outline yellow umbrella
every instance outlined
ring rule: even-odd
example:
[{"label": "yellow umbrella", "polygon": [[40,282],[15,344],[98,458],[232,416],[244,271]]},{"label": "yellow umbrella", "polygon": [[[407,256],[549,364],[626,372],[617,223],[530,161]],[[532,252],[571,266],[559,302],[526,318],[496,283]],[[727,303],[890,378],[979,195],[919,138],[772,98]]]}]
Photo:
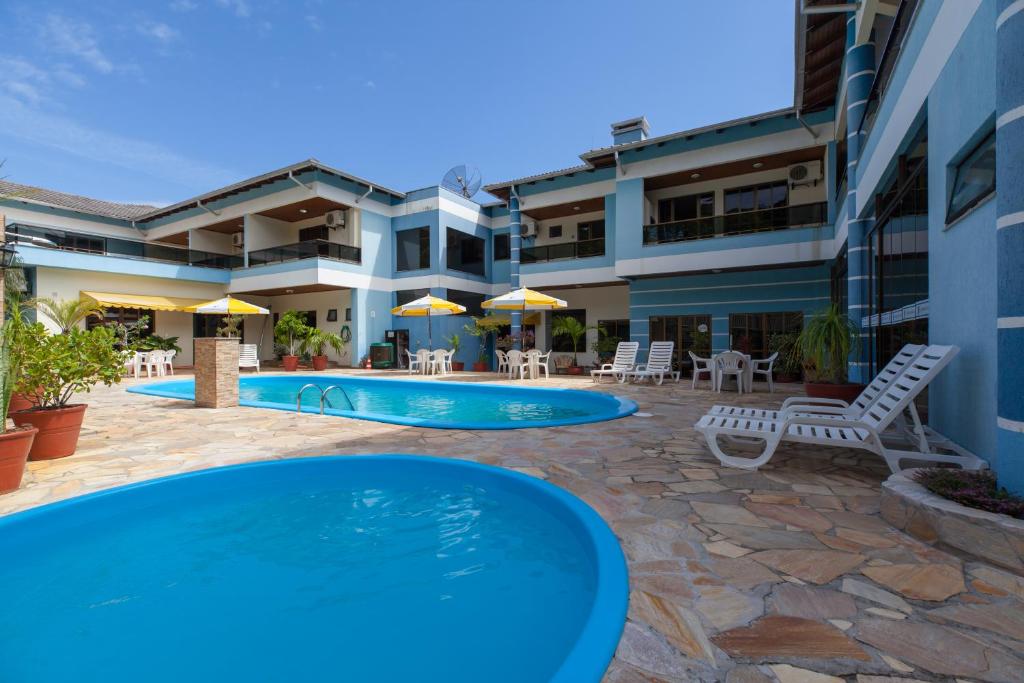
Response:
[{"label": "yellow umbrella", "polygon": [[490,309],[520,311],[535,310],[551,310],[564,309],[568,307],[567,302],[527,288],[521,288],[492,299],[487,300],[482,303],[483,308]]},{"label": "yellow umbrella", "polygon": [[229,296],[219,299],[190,306],[183,309],[185,311],[200,314],[209,314],[230,315],[269,314],[269,310]]},{"label": "yellow umbrella", "polygon": [[432,351],[432,335],[430,317],[438,315],[453,315],[465,312],[466,307],[431,295],[428,295],[391,309],[393,315],[404,317],[426,317],[428,321],[428,345]]}]

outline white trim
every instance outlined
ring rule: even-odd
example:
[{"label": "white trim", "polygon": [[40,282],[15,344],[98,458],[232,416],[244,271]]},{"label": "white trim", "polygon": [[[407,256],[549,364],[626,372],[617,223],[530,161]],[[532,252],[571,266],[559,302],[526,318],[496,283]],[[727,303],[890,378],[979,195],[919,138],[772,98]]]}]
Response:
[{"label": "white trim", "polygon": [[997,229],[1001,229],[1018,225],[1024,224],[1024,211],[1021,211],[997,217],[996,224]]},{"label": "white trim", "polygon": [[1024,316],[1008,316],[1006,317],[1001,317],[997,319],[997,329],[1011,329],[1024,328]]},{"label": "white trim", "polygon": [[[520,271],[520,285],[524,287],[549,289],[569,285],[589,283],[599,283],[615,281],[619,279],[615,274],[615,270],[613,266],[608,267],[544,272],[528,272]],[[628,285],[623,281],[622,286]]]},{"label": "white trim", "polygon": [[631,304],[631,308],[673,308],[699,306],[722,305],[730,305],[743,306],[748,304],[802,301],[817,301],[830,300],[830,296],[822,297],[795,297],[757,300],[753,299],[734,300],[724,301],[707,301],[679,303],[679,302],[664,304]]},{"label": "white trim", "polygon": [[1013,432],[1024,433],[1024,422],[1016,421],[1001,417],[997,417],[997,426],[1001,429]]},{"label": "white trim", "polygon": [[876,73],[874,69],[866,69],[847,76],[847,82],[855,78],[860,77],[864,75],[873,75]]},{"label": "white trim", "polygon": [[811,261],[826,261],[834,256],[833,238],[775,245],[691,252],[660,256],[645,256],[618,260],[615,265],[615,272],[618,277],[645,275],[663,275],[669,273],[685,273],[689,271],[704,271],[716,268],[732,268],[774,264],[795,264]]},{"label": "white trim", "polygon": [[851,111],[853,108],[857,107],[862,106],[868,102],[867,98],[860,100],[851,103],[847,105],[847,112]]},{"label": "white trim", "polygon": [[863,251],[869,250],[869,246],[857,246],[853,247],[848,247],[848,254]]},{"label": "white trim", "polygon": [[1011,3],[997,18],[995,25],[997,31],[1000,27],[1016,14],[1024,10],[1024,0],[1017,0]]},{"label": "white trim", "polygon": [[765,282],[749,283],[733,285],[719,285],[700,287],[663,288],[658,289],[630,291],[630,296],[634,296],[651,293],[661,293],[721,289],[732,289],[750,287],[761,287],[794,284],[804,284],[827,283],[831,280],[827,278],[818,279],[778,282]]},{"label": "white trim", "polygon": [[998,129],[1020,118],[1024,117],[1024,105],[1021,105],[1004,113],[1004,114],[997,118],[996,127]]}]

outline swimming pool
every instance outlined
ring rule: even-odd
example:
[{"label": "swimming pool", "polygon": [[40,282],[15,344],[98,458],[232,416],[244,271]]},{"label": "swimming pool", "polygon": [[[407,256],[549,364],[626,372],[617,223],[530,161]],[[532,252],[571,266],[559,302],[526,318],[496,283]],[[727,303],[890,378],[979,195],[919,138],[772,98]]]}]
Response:
[{"label": "swimming pool", "polygon": [[[338,384],[344,391],[331,391],[325,413],[405,425],[436,428],[509,429],[579,424],[613,419],[634,413],[638,406],[631,400],[602,393],[567,389],[548,389],[450,382],[364,378],[336,375],[279,375],[275,376],[246,376],[239,379],[240,405],[295,411],[298,391],[306,384],[314,384],[322,389]],[[186,379],[131,387],[128,392],[190,400],[194,400],[194,380]],[[311,413],[319,410],[319,391],[309,390],[303,394],[303,409]]]},{"label": "swimming pool", "polygon": [[5,683],[81,680],[130,681],[423,681],[511,683],[599,681],[613,654],[624,624],[629,590],[624,560],[616,538],[595,511],[566,491],[537,479],[495,467],[429,457],[386,455],[294,459],[211,469],[110,490],[0,518],[0,580],[6,600],[0,615],[0,659]]}]

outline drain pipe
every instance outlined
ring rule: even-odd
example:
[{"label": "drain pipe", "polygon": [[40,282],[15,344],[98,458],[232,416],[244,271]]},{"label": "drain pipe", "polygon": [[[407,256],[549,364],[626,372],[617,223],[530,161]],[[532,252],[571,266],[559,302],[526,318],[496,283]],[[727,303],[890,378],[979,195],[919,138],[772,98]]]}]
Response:
[{"label": "drain pipe", "polygon": [[221,212],[211,209],[206,206],[199,199],[196,202],[197,207],[215,216],[220,216]]},{"label": "drain pipe", "polygon": [[374,191],[374,187],[372,185],[368,185],[368,189],[364,194],[360,196],[355,199],[355,203],[357,204],[363,199],[367,197]]},{"label": "drain pipe", "polygon": [[294,171],[289,171],[287,178],[299,186],[311,192],[315,192],[312,186],[307,185],[294,177]]},{"label": "drain pipe", "polygon": [[795,116],[798,122],[803,126],[816,142],[819,138],[820,134],[815,131],[802,117],[802,112],[798,109]]}]

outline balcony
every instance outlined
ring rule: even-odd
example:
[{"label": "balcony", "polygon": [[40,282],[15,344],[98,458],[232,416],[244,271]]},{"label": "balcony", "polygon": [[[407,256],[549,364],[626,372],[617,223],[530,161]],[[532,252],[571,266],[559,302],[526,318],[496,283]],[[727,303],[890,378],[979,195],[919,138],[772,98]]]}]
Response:
[{"label": "balcony", "polygon": [[827,202],[815,203],[733,213],[644,226],[643,242],[645,246],[790,229],[802,227],[817,227],[827,224]]},{"label": "balcony", "polygon": [[573,259],[605,256],[605,238],[597,238],[588,240],[522,248],[520,254],[520,263],[526,264],[565,259]]},{"label": "balcony", "polygon": [[253,266],[314,258],[323,258],[348,262],[357,264],[361,264],[361,248],[317,239],[263,249],[249,252],[249,266]]},{"label": "balcony", "polygon": [[241,267],[243,263],[241,256],[220,254],[157,243],[130,240],[15,224],[7,226],[7,239],[29,246],[88,254],[153,261],[212,268],[227,269]]}]

